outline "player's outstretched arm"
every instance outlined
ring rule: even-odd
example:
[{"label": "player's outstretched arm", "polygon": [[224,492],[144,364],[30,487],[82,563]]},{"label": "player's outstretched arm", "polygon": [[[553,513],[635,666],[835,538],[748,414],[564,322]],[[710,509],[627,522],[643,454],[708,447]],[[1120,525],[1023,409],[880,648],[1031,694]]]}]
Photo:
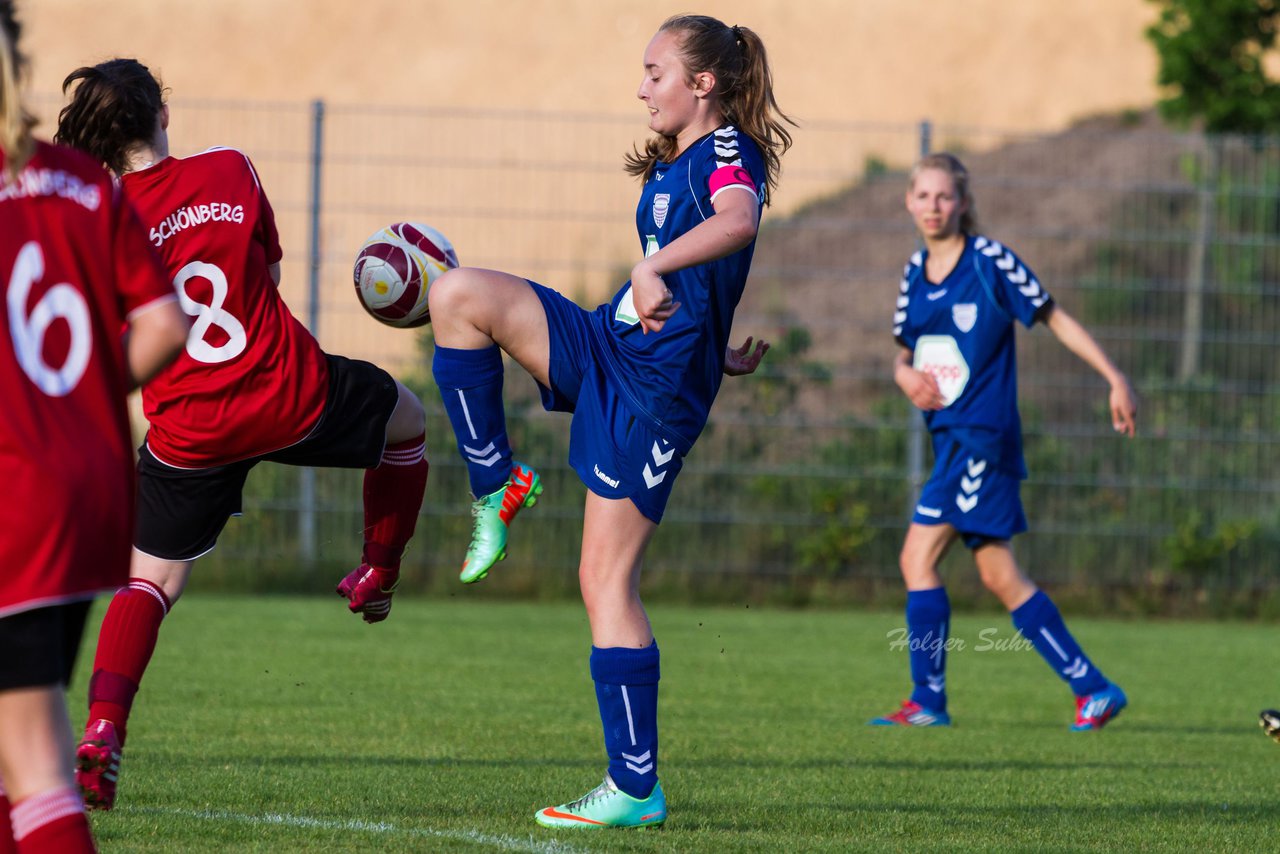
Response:
[{"label": "player's outstretched arm", "polygon": [[932,375],[915,369],[912,364],[913,358],[913,351],[901,347],[894,363],[894,381],[913,404],[921,410],[932,411],[943,408],[944,400],[936,380]]},{"label": "player's outstretched arm", "polygon": [[752,351],[753,336],[748,336],[744,343],[738,348],[726,347],[723,373],[728,376],[740,376],[752,373],[756,370],[771,345],[763,339],[755,341],[755,349]]},{"label": "player's outstretched arm", "polygon": [[1125,374],[1116,367],[1089,332],[1060,306],[1055,305],[1045,323],[1061,343],[1101,375],[1110,384],[1109,405],[1112,423],[1116,432],[1132,437],[1136,430],[1136,407],[1135,396]]}]

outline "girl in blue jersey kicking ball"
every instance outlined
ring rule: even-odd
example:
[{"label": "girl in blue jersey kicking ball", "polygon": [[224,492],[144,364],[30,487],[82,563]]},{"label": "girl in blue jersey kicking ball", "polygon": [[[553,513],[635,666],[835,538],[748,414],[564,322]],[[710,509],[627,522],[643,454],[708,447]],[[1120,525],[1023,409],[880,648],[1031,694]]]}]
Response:
[{"label": "girl in blue jersey kicking ball", "polygon": [[894,321],[894,336],[901,347],[894,368],[895,382],[922,413],[932,438],[935,465],[918,501],[899,559],[908,594],[906,612],[913,693],[895,713],[870,721],[875,725],[948,726],[944,666],[951,606],[936,567],[951,544],[960,538],[971,551],[983,582],[1011,612],[1013,624],[1076,694],[1077,713],[1072,730],[1096,730],[1120,713],[1127,701],[1123,691],[1100,672],[1068,631],[1056,606],[1017,566],[1008,539],[1028,529],[1018,491],[1026,473],[1017,403],[1014,321],[1029,327],[1042,321],[1065,346],[1105,378],[1110,386],[1109,407],[1114,430],[1128,437],[1134,435],[1136,408],[1130,384],[1089,333],[1050,297],[1019,258],[1001,244],[975,233],[975,212],[966,169],[955,156],[943,153],[925,156],[912,170],[905,203],[925,243],[904,268]]},{"label": "girl in blue jersey kicking ball", "polygon": [[637,94],[647,107],[654,138],[626,158],[626,170],[644,183],[635,219],[643,258],[613,300],[588,312],[553,290],[506,273],[464,268],[448,271],[428,293],[436,345],[432,369],[469,472],[475,529],[460,575],[464,583],[480,580],[505,553],[509,523],[520,509],[534,504],[542,488],[537,472],[512,458],[503,416],[503,350],[538,381],[546,409],[571,412],[569,461],[587,487],[579,575],[593,639],[590,660],[609,762],[603,783],[576,801],[540,810],[535,820],[548,827],[629,827],[661,825],[668,813],[657,775],[657,694],[660,654],[638,591],[643,553],[660,520],[684,459],[702,430],[723,376],[752,372],[769,345],[729,347],[732,318],[747,279],[763,205],[776,184],[780,156],[791,144],[775,99],[764,45],[753,31],[703,16],[679,16],[664,22],[643,53],[644,74]]}]

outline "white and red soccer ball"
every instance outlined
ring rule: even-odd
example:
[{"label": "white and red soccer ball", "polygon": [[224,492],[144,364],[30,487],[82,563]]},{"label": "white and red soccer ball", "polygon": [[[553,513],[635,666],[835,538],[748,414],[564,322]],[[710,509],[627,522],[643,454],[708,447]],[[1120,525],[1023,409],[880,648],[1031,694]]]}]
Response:
[{"label": "white and red soccer ball", "polygon": [[431,283],[447,270],[458,266],[457,256],[449,240],[433,227],[411,222],[398,222],[380,229],[367,239],[356,256],[353,272],[355,290],[364,309],[376,319],[390,326],[404,328],[421,326],[430,322],[427,294]]}]

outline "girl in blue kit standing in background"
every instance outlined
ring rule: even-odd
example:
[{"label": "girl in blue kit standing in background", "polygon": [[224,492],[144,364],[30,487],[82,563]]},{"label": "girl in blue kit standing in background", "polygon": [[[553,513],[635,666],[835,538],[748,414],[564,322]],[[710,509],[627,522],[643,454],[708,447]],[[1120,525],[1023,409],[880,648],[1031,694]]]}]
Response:
[{"label": "girl in blue kit standing in background", "polygon": [[638,589],[643,553],[658,524],[685,457],[702,430],[723,375],[752,372],[768,345],[728,347],[733,314],[746,283],[763,205],[776,182],[780,156],[791,143],[776,103],[764,46],[756,33],[702,15],[667,19],[647,46],[638,97],[647,105],[654,138],[627,159],[626,170],[645,182],[636,216],[642,259],[612,301],[588,312],[551,289],[502,272],[462,268],[445,273],[428,294],[436,341],[433,370],[476,496],[473,538],[461,571],[463,582],[477,581],[504,555],[509,523],[520,508],[533,504],[542,488],[537,472],[511,458],[502,405],[503,350],[535,378],[548,410],[572,412],[569,460],[587,488],[579,575],[593,640],[590,660],[609,761],[605,782],[578,800],[539,811],[536,821],[550,827],[654,826],[664,823],[668,811],[657,776],[657,691],[660,655]]},{"label": "girl in blue kit standing in background", "polygon": [[1099,730],[1128,704],[1123,691],[1105,678],[1069,633],[1055,604],[1019,569],[1008,543],[1012,536],[1028,529],[1018,491],[1026,473],[1017,403],[1014,321],[1029,327],[1042,321],[1059,341],[1110,383],[1109,409],[1114,430],[1128,437],[1134,435],[1136,410],[1130,384],[1088,332],[1050,297],[1024,263],[1007,247],[975,233],[975,214],[967,170],[954,156],[942,153],[926,156],[913,168],[905,202],[925,245],[904,268],[894,321],[894,336],[901,348],[894,366],[894,381],[923,414],[932,438],[935,466],[921,493],[899,560],[908,594],[906,611],[913,693],[896,712],[870,722],[877,725],[944,726],[951,722],[946,708],[945,655],[950,616],[949,601],[936,567],[949,547],[959,538],[971,550],[982,580],[1011,613],[1013,624],[1077,695],[1073,730]]}]

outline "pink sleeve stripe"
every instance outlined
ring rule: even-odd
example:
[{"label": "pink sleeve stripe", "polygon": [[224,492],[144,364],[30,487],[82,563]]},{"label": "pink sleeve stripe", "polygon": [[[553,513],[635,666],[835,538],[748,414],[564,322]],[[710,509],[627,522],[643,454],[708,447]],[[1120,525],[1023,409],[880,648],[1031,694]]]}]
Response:
[{"label": "pink sleeve stripe", "polygon": [[708,184],[712,201],[722,191],[731,187],[740,187],[754,193],[756,192],[755,184],[749,172],[740,165],[725,165],[716,169],[709,178]]}]

